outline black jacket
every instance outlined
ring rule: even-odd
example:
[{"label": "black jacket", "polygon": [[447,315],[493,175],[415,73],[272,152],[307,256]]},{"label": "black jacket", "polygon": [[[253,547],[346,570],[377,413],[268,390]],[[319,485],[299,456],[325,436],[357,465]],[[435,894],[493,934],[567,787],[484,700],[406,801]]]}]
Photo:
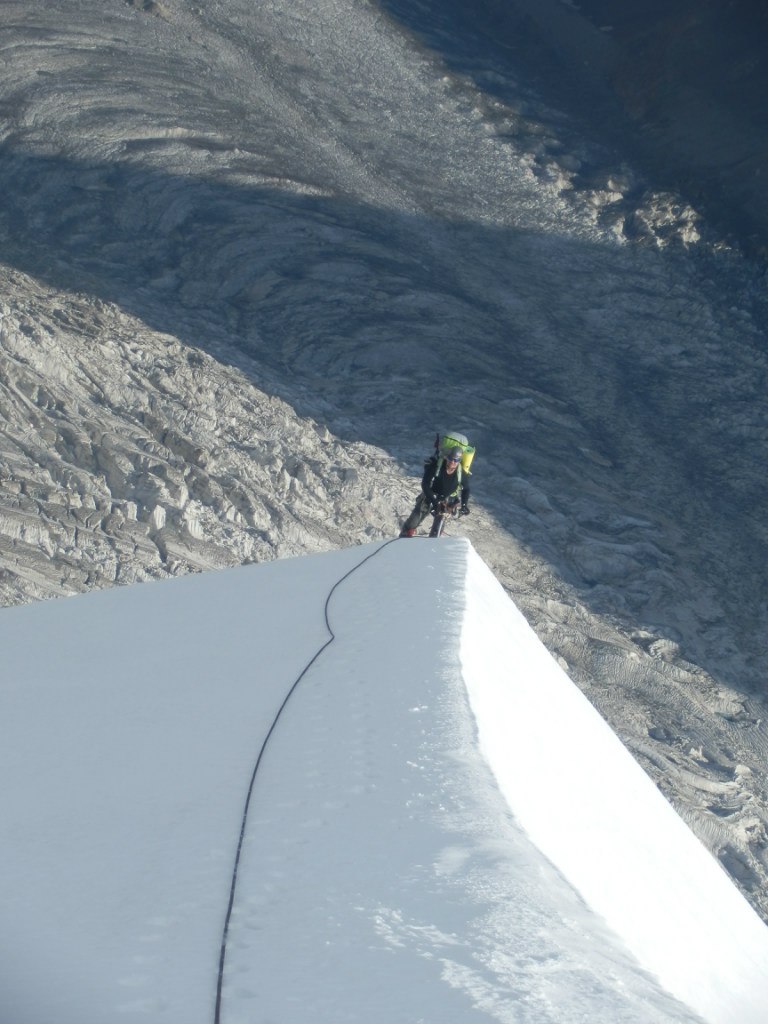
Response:
[{"label": "black jacket", "polygon": [[470,489],[468,479],[468,474],[463,472],[459,466],[454,474],[447,474],[444,460],[442,460],[438,472],[438,456],[432,456],[425,464],[425,470],[422,480],[422,490],[428,498],[442,500],[454,498],[463,504],[467,504],[470,494]]}]

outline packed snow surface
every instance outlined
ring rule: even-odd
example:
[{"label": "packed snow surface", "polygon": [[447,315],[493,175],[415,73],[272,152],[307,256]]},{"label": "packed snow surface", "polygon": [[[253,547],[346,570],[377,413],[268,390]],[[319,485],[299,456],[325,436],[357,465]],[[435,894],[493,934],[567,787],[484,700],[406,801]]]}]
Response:
[{"label": "packed snow surface", "polygon": [[16,1024],[107,1024],[127,1020],[234,1024],[516,1022],[559,1024],[587,1020],[650,1024],[759,1024],[768,1000],[768,932],[753,910],[545,649],[467,540],[386,542],[3,611],[0,622],[6,685],[0,727],[0,818],[3,822],[1,1019]]}]

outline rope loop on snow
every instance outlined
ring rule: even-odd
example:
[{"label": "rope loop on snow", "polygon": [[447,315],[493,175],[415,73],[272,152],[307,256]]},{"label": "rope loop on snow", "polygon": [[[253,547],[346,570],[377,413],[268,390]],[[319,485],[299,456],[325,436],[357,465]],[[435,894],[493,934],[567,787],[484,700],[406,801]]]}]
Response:
[{"label": "rope loop on snow", "polygon": [[329,637],[315,653],[301,671],[291,686],[281,704],[268,730],[261,747],[253,769],[241,819],[241,825],[233,867],[228,903],[223,929],[218,969],[214,1020],[214,1024],[221,1024],[224,967],[226,959],[228,934],[234,905],[238,875],[248,816],[257,775],[267,747],[286,706],[302,680],[326,649],[332,644],[336,637],[330,624],[329,613],[329,606],[335,592],[344,582],[367,562],[379,554],[386,547],[398,538],[392,538],[379,546],[374,552],[370,553],[335,582],[327,594],[324,606],[324,618]]}]

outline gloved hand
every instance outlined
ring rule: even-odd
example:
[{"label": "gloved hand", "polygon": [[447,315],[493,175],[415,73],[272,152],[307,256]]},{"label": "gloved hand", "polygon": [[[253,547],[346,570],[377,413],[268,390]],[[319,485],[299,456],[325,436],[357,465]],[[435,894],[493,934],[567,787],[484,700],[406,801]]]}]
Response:
[{"label": "gloved hand", "polygon": [[470,515],[470,509],[468,503],[462,503],[460,510],[460,515]]}]

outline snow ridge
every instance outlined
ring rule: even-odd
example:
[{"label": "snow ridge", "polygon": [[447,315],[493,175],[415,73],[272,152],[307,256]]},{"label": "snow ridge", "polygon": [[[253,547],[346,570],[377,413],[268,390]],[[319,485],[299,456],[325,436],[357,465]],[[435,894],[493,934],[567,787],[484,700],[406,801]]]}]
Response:
[{"label": "snow ridge", "polygon": [[481,748],[516,819],[540,849],[627,944],[639,961],[660,979],[665,988],[714,1023],[725,1024],[736,1020],[761,1024],[768,1004],[768,930],[722,869],[674,811],[619,740],[544,647],[479,557],[473,551],[468,558],[468,599],[462,634],[462,670],[478,725]]},{"label": "snow ridge", "polygon": [[[467,541],[448,538],[377,544],[8,609],[0,617],[7,700],[0,722],[0,773],[15,783],[0,790],[0,818],[9,837],[0,886],[7,940],[0,970],[0,1012],[18,1024],[111,1024],[126,1017],[211,1024],[223,905],[232,901],[216,1017],[224,1024],[252,1021],[459,1024],[575,1024],[586,1019],[638,1024],[722,1024],[725,1004],[743,1021],[756,1024],[766,997],[767,934],[764,926],[539,642]],[[232,853],[239,833],[237,885],[232,889]],[[250,774],[252,793],[243,822],[243,793]],[[253,789],[254,751],[259,751],[259,785]]]}]

